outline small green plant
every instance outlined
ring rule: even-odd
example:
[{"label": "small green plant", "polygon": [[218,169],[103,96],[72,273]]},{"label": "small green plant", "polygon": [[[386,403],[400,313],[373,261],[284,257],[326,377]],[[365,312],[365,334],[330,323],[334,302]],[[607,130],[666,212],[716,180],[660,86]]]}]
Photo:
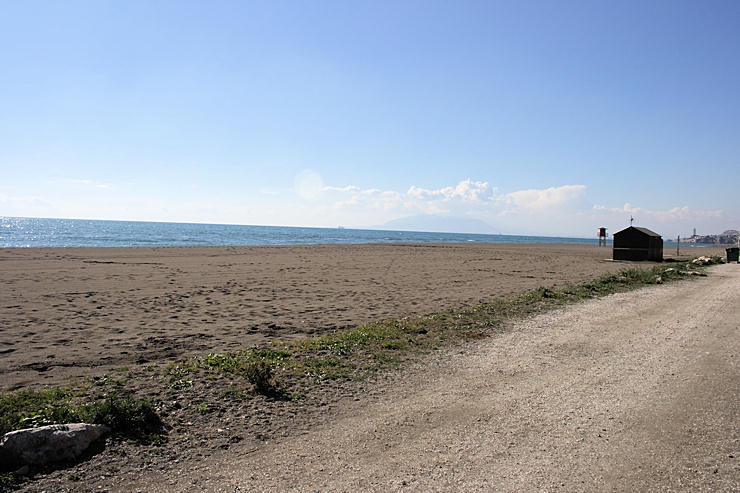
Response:
[{"label": "small green plant", "polygon": [[20,478],[11,472],[0,472],[0,491],[9,491],[18,488],[21,482],[21,478]]},{"label": "small green plant", "polygon": [[77,412],[84,422],[108,425],[114,433],[136,439],[146,439],[149,435],[161,433],[163,429],[163,424],[152,403],[148,400],[138,400],[129,394],[114,393],[107,396],[104,400],[80,406]]},{"label": "small green plant", "polygon": [[243,390],[239,388],[230,387],[221,391],[221,396],[225,399],[236,401],[242,401],[248,398],[247,394]]},{"label": "small green plant", "polygon": [[217,370],[221,372],[231,372],[235,370],[240,366],[242,362],[239,354],[237,353],[214,354],[212,353],[202,359],[202,365],[209,369]]},{"label": "small green plant", "polygon": [[242,353],[247,357],[258,358],[272,365],[278,365],[293,354],[289,349],[265,348],[261,348],[259,349],[254,349],[249,355]]}]

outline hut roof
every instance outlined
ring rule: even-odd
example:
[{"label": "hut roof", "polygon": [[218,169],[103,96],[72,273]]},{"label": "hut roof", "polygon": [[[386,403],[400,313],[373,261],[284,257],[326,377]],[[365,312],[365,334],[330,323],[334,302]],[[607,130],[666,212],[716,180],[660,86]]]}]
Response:
[{"label": "hut roof", "polygon": [[646,228],[630,226],[630,227],[616,233],[614,234],[616,235],[630,230],[630,229],[639,231],[640,232],[646,235],[656,237],[660,237],[662,236],[657,233],[653,231]]}]

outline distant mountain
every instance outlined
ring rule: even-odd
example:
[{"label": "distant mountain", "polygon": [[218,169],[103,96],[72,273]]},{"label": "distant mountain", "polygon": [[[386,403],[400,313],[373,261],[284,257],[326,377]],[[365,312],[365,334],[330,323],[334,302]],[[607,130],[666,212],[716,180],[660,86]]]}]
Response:
[{"label": "distant mountain", "polygon": [[431,215],[416,215],[388,221],[377,229],[430,232],[459,233],[492,234],[499,233],[491,225],[481,220],[470,218],[455,217]]}]

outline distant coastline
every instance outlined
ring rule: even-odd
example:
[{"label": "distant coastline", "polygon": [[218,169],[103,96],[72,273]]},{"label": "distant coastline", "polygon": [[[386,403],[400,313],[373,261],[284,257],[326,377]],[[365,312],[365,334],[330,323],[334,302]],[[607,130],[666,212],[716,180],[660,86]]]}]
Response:
[{"label": "distant coastline", "polygon": [[681,241],[689,244],[706,245],[736,245],[738,242],[738,238],[740,234],[737,230],[727,230],[720,234],[702,235],[694,235]]}]

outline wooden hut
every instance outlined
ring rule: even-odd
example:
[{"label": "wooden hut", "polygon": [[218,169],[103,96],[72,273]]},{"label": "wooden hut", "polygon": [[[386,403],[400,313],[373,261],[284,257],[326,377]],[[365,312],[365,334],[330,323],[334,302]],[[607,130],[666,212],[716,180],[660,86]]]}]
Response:
[{"label": "wooden hut", "polygon": [[640,261],[644,260],[657,261],[663,261],[663,241],[660,235],[646,228],[636,227],[631,226],[623,230],[613,234],[613,260],[627,260]]}]

